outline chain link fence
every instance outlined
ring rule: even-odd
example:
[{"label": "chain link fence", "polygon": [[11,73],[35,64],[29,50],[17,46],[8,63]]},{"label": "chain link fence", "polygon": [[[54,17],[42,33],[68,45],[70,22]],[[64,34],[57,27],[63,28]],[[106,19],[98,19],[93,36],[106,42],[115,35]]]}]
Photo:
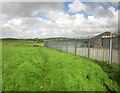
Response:
[{"label": "chain link fence", "polygon": [[51,48],[62,51],[70,53],[77,55],[83,56],[86,57],[100,61],[106,62],[110,64],[115,63],[117,63],[118,64],[120,60],[119,54],[120,52],[120,46],[119,44],[120,36],[116,34],[111,34],[110,32],[106,32],[97,36],[91,37],[87,36],[89,37],[77,38],[63,38],[51,40],[45,40],[44,43],[45,47]]}]

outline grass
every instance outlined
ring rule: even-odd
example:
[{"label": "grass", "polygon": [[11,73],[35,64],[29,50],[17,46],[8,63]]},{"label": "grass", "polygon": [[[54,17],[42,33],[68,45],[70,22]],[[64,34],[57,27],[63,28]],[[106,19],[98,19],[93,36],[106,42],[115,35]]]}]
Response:
[{"label": "grass", "polygon": [[119,86],[120,84],[120,72],[119,74],[120,70],[120,68],[119,70],[120,65],[114,64],[104,64],[103,62],[99,62],[95,61],[98,65],[100,65],[104,72],[106,72],[106,73],[110,79],[111,79],[117,82],[118,84]]},{"label": "grass", "polygon": [[35,47],[28,45],[3,45],[2,60],[2,66],[3,64],[2,73],[2,78],[3,76],[2,82],[2,86],[4,91],[53,91],[118,91],[119,86],[117,81],[111,78],[109,78],[109,76],[101,66],[93,61],[86,58],[77,56],[70,54],[58,51],[51,49],[40,47]]},{"label": "grass", "polygon": [[0,43],[0,93],[2,90],[2,45]]}]

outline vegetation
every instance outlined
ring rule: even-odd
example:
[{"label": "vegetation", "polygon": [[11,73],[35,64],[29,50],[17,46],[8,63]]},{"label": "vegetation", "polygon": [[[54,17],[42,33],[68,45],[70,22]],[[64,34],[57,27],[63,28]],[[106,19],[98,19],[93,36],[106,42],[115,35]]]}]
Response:
[{"label": "vegetation", "polygon": [[35,40],[36,39],[41,40],[39,41],[47,40],[51,40],[54,39],[52,40],[58,39],[56,40],[65,39],[67,38],[63,37],[55,37],[53,38],[35,38],[27,39],[23,39],[11,38],[6,38],[0,39],[0,41],[5,42],[34,42]]},{"label": "vegetation", "polygon": [[120,65],[114,64],[106,64],[102,62],[93,61],[96,63],[99,65],[100,65],[104,72],[106,72],[106,73],[110,79],[111,79],[117,82],[120,87],[120,68],[119,70]]},{"label": "vegetation", "polygon": [[33,39],[22,39],[10,38],[5,38],[0,40],[2,40],[2,42],[33,42],[35,40]]},{"label": "vegetation", "polygon": [[2,49],[2,45],[0,43],[0,93],[2,90],[2,51],[1,53]]},{"label": "vegetation", "polygon": [[[3,65],[3,69],[2,78],[3,76],[2,84],[3,90],[8,91],[15,90],[20,91],[24,90],[25,91],[30,91],[28,90],[35,91],[77,91],[117,91],[119,86],[118,82],[114,79],[113,78],[109,78],[109,76],[105,70],[99,64],[92,60],[82,57],[77,56],[70,54],[42,47],[34,47],[30,45],[3,45],[2,60]],[[114,72],[113,74],[111,71],[111,77],[113,77]],[[110,66],[106,66],[107,69]]]}]

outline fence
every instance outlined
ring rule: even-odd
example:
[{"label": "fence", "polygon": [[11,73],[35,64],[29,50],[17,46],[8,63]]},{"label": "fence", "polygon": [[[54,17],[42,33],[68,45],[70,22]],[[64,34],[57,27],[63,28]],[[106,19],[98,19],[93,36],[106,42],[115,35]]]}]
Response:
[{"label": "fence", "polygon": [[49,40],[45,40],[44,43],[45,47],[54,48],[52,49],[60,50],[65,52],[72,53],[76,55],[84,56],[90,58],[100,61],[107,62],[110,64],[115,63],[119,63],[119,51],[120,45],[118,45],[118,44],[120,37],[120,36],[116,35],[117,34],[113,34],[106,32],[108,33],[101,34],[97,36],[93,37],[76,38],[64,38]]}]

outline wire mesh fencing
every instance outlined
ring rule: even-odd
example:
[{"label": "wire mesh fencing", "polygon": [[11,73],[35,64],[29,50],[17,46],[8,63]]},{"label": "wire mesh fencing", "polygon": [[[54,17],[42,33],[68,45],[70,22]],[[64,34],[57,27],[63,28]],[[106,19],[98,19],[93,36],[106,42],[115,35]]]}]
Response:
[{"label": "wire mesh fencing", "polygon": [[44,43],[45,47],[47,47],[62,51],[70,53],[77,55],[83,56],[86,57],[100,61],[110,63],[108,64],[116,63],[120,63],[120,59],[119,54],[120,48],[118,47],[120,47],[119,43],[120,37],[119,35],[113,34],[111,36],[111,33],[103,33],[105,34],[101,34],[97,36],[92,37],[76,38],[63,38],[51,40],[45,40]]}]

